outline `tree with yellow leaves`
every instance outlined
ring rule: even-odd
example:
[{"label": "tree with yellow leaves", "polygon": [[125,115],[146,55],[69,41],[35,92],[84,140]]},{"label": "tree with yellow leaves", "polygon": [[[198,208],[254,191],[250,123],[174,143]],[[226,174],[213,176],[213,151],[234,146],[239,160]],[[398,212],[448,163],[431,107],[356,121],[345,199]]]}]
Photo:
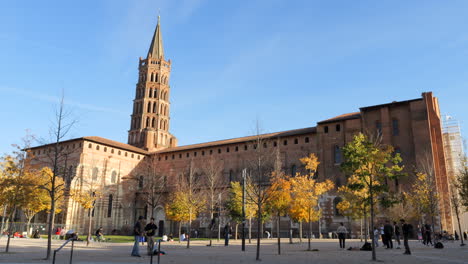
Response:
[{"label": "tree with yellow leaves", "polygon": [[288,213],[292,201],[291,196],[291,182],[288,176],[281,172],[274,172],[269,190],[268,190],[270,198],[267,205],[268,209],[273,212],[274,215],[276,215],[277,224],[276,225],[277,229],[278,249],[278,254],[281,255],[281,249],[280,226],[280,221],[281,215],[284,215]]},{"label": "tree with yellow leaves", "polygon": [[21,209],[25,215],[27,220],[27,232],[31,231],[30,230],[30,224],[33,217],[38,213],[42,211],[50,209],[50,198],[45,190],[41,188],[39,188],[42,184],[44,178],[43,175],[48,173],[48,169],[50,172],[50,169],[43,168],[40,172],[33,172],[25,174],[25,182],[29,184],[30,187],[27,194],[24,198],[24,201],[21,206]]},{"label": "tree with yellow leaves", "polygon": [[74,185],[70,192],[71,198],[75,201],[84,209],[88,211],[89,221],[88,219],[87,247],[90,243],[92,238],[92,227],[94,214],[94,210],[96,203],[96,201],[102,197],[102,188],[101,181],[99,178],[98,171],[93,169],[96,167],[93,164],[90,168],[90,172],[87,178],[82,174],[75,180]]},{"label": "tree with yellow leaves", "polygon": [[[201,212],[205,209],[206,201],[201,191],[200,184],[197,177],[198,176],[195,172],[193,161],[191,161],[188,168],[187,172],[180,177],[178,187],[179,188],[174,194],[170,202],[166,206],[167,215],[172,219],[176,221],[188,223],[188,231],[187,248],[190,248],[190,244],[191,224],[192,220],[196,219]],[[180,232],[180,224],[179,226],[179,234]]]},{"label": "tree with yellow leaves", "polygon": [[[229,190],[228,199],[226,202],[226,209],[228,210],[229,214],[233,221],[240,222],[244,220],[242,217],[242,185],[238,182],[231,182],[231,187]],[[249,222],[249,243],[251,243],[251,219],[255,216],[256,210],[255,204],[251,201],[246,199],[245,204],[245,215]]]},{"label": "tree with yellow leaves", "polygon": [[320,219],[321,212],[318,206],[320,196],[334,188],[334,184],[330,180],[326,180],[323,182],[319,182],[314,179],[317,167],[319,163],[316,155],[312,153],[308,156],[301,159],[301,160],[308,172],[304,176],[298,173],[296,177],[290,179],[291,183],[291,192],[292,202],[289,211],[291,217],[298,221],[309,222],[308,243],[308,250],[311,250],[312,223]]},{"label": "tree with yellow leaves", "polygon": [[337,208],[341,214],[356,220],[359,219],[364,219],[364,226],[366,230],[365,235],[365,242],[367,242],[368,234],[367,222],[367,218],[369,206],[369,195],[367,187],[361,188],[353,188],[355,184],[359,184],[360,182],[359,178],[355,175],[351,175],[347,180],[347,185],[340,186],[338,189],[338,193],[339,193],[343,200],[337,204]]},{"label": "tree with yellow leaves", "polygon": [[[375,201],[379,195],[388,192],[388,185],[384,184],[387,179],[393,180],[403,175],[402,172],[403,167],[399,165],[401,161],[399,154],[395,154],[391,146],[381,144],[381,137],[378,135],[374,140],[361,133],[354,136],[353,141],[349,143],[342,149],[344,157],[344,161],[341,165],[342,170],[348,175],[356,177],[356,182],[346,184],[350,189],[357,190],[367,191],[369,198],[369,202],[371,222],[371,230],[374,230],[375,205]],[[372,247],[372,260],[376,261],[376,256],[375,247]],[[372,242],[374,246],[374,236],[372,236]]]},{"label": "tree with yellow leaves", "polygon": [[438,214],[438,204],[439,196],[436,191],[435,179],[427,174],[420,172],[416,172],[416,178],[411,187],[411,195],[408,196],[408,198],[411,203],[416,210],[417,214],[421,223],[424,223],[424,216],[432,218],[432,228],[434,228],[435,218]]}]

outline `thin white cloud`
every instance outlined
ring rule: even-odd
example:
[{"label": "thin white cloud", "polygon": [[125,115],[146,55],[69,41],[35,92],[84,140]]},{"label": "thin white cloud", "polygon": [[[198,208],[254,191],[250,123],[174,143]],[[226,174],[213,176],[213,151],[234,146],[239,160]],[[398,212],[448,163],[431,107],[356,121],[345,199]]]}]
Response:
[{"label": "thin white cloud", "polygon": [[[50,95],[42,93],[38,93],[31,90],[15,88],[0,86],[0,92],[7,93],[19,95],[31,98],[42,101],[54,103],[60,103],[60,97],[58,96]],[[128,113],[111,108],[104,107],[87,104],[70,100],[65,97],[64,101],[66,105],[79,108],[90,111],[116,114],[123,115],[127,115]]]}]

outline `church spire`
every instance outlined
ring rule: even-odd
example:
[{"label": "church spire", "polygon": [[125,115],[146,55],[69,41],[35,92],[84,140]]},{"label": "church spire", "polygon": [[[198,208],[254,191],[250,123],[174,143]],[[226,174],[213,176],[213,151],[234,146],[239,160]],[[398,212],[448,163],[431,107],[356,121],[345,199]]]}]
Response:
[{"label": "church spire", "polygon": [[160,26],[160,17],[158,14],[158,21],[152,40],[151,45],[148,52],[148,57],[157,58],[164,58],[164,51],[162,42],[162,38]]}]

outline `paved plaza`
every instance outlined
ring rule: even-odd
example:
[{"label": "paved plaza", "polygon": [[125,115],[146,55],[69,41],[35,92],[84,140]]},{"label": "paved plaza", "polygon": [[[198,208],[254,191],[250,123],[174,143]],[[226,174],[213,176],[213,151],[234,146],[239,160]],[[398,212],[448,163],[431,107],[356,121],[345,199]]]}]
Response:
[{"label": "paved plaza", "polygon": [[[282,255],[277,256],[277,247],[275,239],[264,240],[262,242],[261,255],[262,263],[341,263],[345,264],[354,263],[371,263],[371,252],[340,250],[337,240],[313,240],[313,247],[320,251],[306,251],[308,245],[305,241],[301,244],[297,241],[293,244],[289,244],[287,239],[283,239],[282,250]],[[207,241],[191,241],[191,249],[186,249],[186,244],[177,242],[162,243],[162,249],[166,251],[167,255],[161,256],[161,263],[175,263],[179,264],[192,263],[255,263],[255,242],[253,239],[251,244],[247,244],[246,252],[241,252],[240,241],[231,241],[230,246],[226,247],[221,243],[215,242],[215,246],[207,247]],[[412,256],[403,255],[403,249],[386,250],[381,247],[377,248],[377,255],[379,262],[404,264],[409,263],[413,264],[418,263],[468,263],[468,247],[460,247],[458,242],[451,242],[445,243],[445,249],[435,249],[431,247],[427,247],[416,241],[411,241],[410,245],[413,252]],[[141,246],[141,258],[130,257],[132,243],[93,243],[87,248],[85,242],[76,242],[72,263],[150,263],[150,257],[145,255],[147,246]],[[6,240],[4,237],[0,242],[0,263],[52,263],[41,259],[45,256],[46,240],[20,239],[13,239],[11,245],[11,253],[3,253]],[[70,249],[66,247],[57,254],[57,263],[69,263]],[[363,244],[358,240],[348,240],[346,246],[358,247]],[[64,241],[53,241],[53,249],[58,248]],[[156,256],[153,263],[157,263]]]}]

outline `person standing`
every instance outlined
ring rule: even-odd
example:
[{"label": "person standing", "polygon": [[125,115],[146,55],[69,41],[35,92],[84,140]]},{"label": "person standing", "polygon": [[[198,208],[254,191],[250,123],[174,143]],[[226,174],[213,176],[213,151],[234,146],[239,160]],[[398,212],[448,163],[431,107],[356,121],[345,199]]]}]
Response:
[{"label": "person standing", "polygon": [[224,229],[225,241],[225,246],[228,246],[229,244],[229,238],[231,231],[230,223],[229,222],[225,225]]},{"label": "person standing", "polygon": [[393,249],[393,244],[392,240],[393,234],[393,227],[387,219],[386,222],[384,226],[384,235],[386,243],[387,249]]},{"label": "person standing", "polygon": [[139,243],[143,235],[143,221],[144,217],[143,216],[139,216],[138,221],[135,223],[134,228],[134,236],[135,240],[131,255],[131,256],[140,257],[141,257],[139,253]]},{"label": "person standing", "polygon": [[339,227],[338,228],[336,232],[338,235],[339,240],[340,248],[344,249],[345,248],[345,244],[346,234],[348,233],[346,227],[343,226],[345,225],[341,222]]},{"label": "person standing", "polygon": [[387,246],[387,242],[385,236],[384,230],[384,226],[385,225],[381,224],[380,229],[380,233],[383,245],[383,246]]},{"label": "person standing", "polygon": [[152,255],[154,251],[154,237],[156,234],[157,227],[155,223],[154,224],[154,219],[155,218],[151,217],[150,222],[145,227],[146,236],[147,240],[147,251],[148,255]]},{"label": "person standing", "polygon": [[463,237],[465,241],[468,240],[468,238],[466,230],[463,232]]},{"label": "person standing", "polygon": [[408,240],[411,232],[411,228],[409,224],[406,224],[404,219],[401,219],[400,222],[402,226],[403,238],[404,242],[405,250],[404,254],[411,255],[411,252],[409,246]]},{"label": "person standing", "polygon": [[455,230],[454,234],[454,238],[455,240],[459,240],[459,236],[456,230]]},{"label": "person standing", "polygon": [[398,244],[397,249],[400,249],[401,242],[400,241],[400,228],[397,223],[397,222],[394,221],[393,223],[395,239]]}]

